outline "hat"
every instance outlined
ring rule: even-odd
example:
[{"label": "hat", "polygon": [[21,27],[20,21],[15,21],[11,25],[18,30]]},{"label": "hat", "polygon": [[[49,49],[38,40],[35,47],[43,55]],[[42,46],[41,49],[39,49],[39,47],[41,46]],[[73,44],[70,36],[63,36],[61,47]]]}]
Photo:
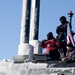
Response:
[{"label": "hat", "polygon": [[65,20],[66,22],[66,17],[65,16],[61,16],[60,18],[60,22],[61,20]]},{"label": "hat", "polygon": [[62,22],[68,23],[68,21],[67,21],[65,16],[61,16],[60,19],[61,22],[64,23]]},{"label": "hat", "polygon": [[47,35],[47,37],[53,37],[53,33],[51,32],[50,31]]},{"label": "hat", "polygon": [[47,35],[47,40],[49,40],[53,38],[53,33],[51,32],[50,31]]}]

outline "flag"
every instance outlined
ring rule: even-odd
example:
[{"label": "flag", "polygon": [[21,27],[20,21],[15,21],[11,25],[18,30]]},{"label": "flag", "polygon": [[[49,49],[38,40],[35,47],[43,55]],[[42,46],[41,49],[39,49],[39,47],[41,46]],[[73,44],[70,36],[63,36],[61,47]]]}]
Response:
[{"label": "flag", "polygon": [[75,42],[73,37],[72,32],[70,29],[69,25],[67,25],[67,44],[72,43],[73,46],[75,46]]}]

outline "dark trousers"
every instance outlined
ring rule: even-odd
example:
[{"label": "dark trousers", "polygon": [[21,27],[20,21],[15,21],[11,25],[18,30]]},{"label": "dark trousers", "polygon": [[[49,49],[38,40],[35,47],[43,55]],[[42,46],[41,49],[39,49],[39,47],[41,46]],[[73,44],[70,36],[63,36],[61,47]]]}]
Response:
[{"label": "dark trousers", "polygon": [[59,51],[60,55],[60,59],[67,57],[66,56],[66,50],[67,52],[66,48],[60,48]]},{"label": "dark trousers", "polygon": [[50,50],[48,54],[50,55],[50,56],[52,60],[58,60],[60,58],[60,54],[59,54],[58,50],[51,50],[51,52]]},{"label": "dark trousers", "polygon": [[58,50],[60,54],[60,58],[62,59],[62,58],[66,57],[67,48],[66,50],[66,48],[67,42],[64,41],[60,43],[62,44],[61,48],[58,49],[60,50]]}]

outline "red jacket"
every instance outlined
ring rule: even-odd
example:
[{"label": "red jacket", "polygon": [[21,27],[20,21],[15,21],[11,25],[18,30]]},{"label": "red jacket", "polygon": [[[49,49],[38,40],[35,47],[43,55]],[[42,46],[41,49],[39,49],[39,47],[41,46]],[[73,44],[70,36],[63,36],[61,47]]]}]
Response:
[{"label": "red jacket", "polygon": [[49,40],[45,42],[43,42],[45,43],[41,45],[42,48],[46,48],[46,54],[50,53],[49,52],[49,51],[58,49],[61,45],[61,43],[55,40]]}]

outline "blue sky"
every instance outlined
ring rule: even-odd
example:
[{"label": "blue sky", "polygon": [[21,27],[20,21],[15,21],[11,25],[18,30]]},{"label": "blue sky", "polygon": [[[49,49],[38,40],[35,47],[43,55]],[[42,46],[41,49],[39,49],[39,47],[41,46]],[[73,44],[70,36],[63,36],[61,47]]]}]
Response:
[{"label": "blue sky", "polygon": [[[22,0],[0,0],[0,60],[5,59],[3,58],[9,59],[13,59],[11,58],[15,55],[17,55],[18,51],[18,47],[20,39],[20,31],[21,21],[22,5]],[[39,29],[39,39],[40,41],[46,38],[46,34],[50,31],[52,31],[55,37],[57,35],[56,32],[56,28],[59,24],[60,26],[59,18],[62,16],[66,16],[68,21],[69,19],[69,18],[67,14],[68,14],[70,10],[74,11],[72,12],[75,13],[75,0],[40,0],[40,14]],[[74,14],[72,22],[73,29],[75,32],[75,16]]]}]

